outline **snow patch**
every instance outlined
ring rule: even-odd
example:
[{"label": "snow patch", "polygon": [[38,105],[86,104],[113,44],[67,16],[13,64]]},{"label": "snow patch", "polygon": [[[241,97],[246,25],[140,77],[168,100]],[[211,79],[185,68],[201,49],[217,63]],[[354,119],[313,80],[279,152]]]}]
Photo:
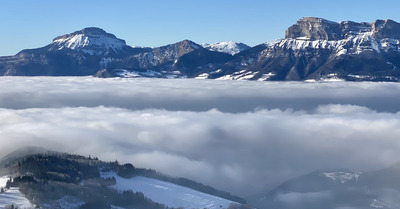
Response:
[{"label": "snow patch", "polygon": [[307,79],[303,81],[306,83],[313,83],[318,82],[314,79]]},{"label": "snow patch", "polygon": [[5,188],[6,186],[6,184],[9,179],[9,177],[5,176],[1,177],[0,178],[0,188]]},{"label": "snow patch", "polygon": [[337,74],[336,73],[332,73],[327,75],[326,75],[320,78],[319,81],[326,82],[341,82],[346,80],[339,78]]},{"label": "snow patch", "polygon": [[264,43],[263,45],[267,46],[268,47],[274,46],[284,40],[285,39],[275,39],[275,40],[268,42]]},{"label": "snow patch", "polygon": [[364,79],[371,78],[371,76],[365,75],[356,75],[350,74],[347,76],[360,79]]},{"label": "snow patch", "polygon": [[222,76],[218,78],[214,79],[217,80],[233,80],[231,75],[225,75],[223,76]]},{"label": "snow patch", "polygon": [[211,74],[217,74],[222,72],[224,70],[221,69],[216,70],[209,73]]},{"label": "snow patch", "polygon": [[378,200],[374,199],[372,203],[371,202],[370,207],[377,208],[384,208],[385,207],[383,203],[382,205],[382,202]]},{"label": "snow patch", "polygon": [[253,78],[258,72],[249,71],[243,70],[236,72],[230,75],[225,75],[218,78],[215,79],[217,80],[249,80]]},{"label": "snow patch", "polygon": [[358,181],[359,176],[363,173],[361,172],[352,173],[339,171],[340,172],[329,172],[321,174],[328,178],[333,180],[334,181],[338,181],[342,183],[342,184],[352,180]]},{"label": "snow patch", "polygon": [[208,73],[203,73],[194,78],[195,79],[208,79],[209,75]]},{"label": "snow patch", "polygon": [[152,78],[156,77],[157,78],[162,77],[162,74],[158,72],[149,70],[143,72],[137,71],[131,71],[123,69],[117,69],[116,72],[117,75],[124,78],[130,78],[147,77]]},{"label": "snow patch", "polygon": [[271,72],[267,73],[262,74],[262,76],[257,80],[260,81],[265,81],[276,75],[277,74],[275,74]]}]

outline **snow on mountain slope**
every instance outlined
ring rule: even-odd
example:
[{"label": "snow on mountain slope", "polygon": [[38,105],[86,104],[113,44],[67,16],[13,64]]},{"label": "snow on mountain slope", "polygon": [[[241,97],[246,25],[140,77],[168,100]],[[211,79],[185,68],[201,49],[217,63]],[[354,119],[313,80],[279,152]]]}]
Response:
[{"label": "snow on mountain slope", "polygon": [[346,54],[359,54],[366,51],[375,51],[378,53],[383,52],[393,51],[400,52],[400,37],[398,34],[400,30],[400,24],[390,20],[377,20],[371,23],[358,23],[349,21],[337,22],[330,21],[320,18],[306,17],[299,20],[286,31],[285,39],[273,45],[274,47],[283,48],[299,51],[303,51],[309,49],[326,49],[334,53],[339,56]]},{"label": "snow on mountain slope", "polygon": [[22,193],[20,193],[19,189],[16,187],[11,187],[11,188],[3,193],[0,193],[0,208],[6,208],[4,207],[13,204],[19,208],[26,208],[24,209],[34,208],[34,205],[31,204],[28,199],[25,198]]},{"label": "snow on mountain slope", "polygon": [[225,75],[218,78],[215,79],[217,80],[249,80],[253,78],[258,72],[249,71],[243,70],[236,72],[232,74]]},{"label": "snow on mountain slope", "polygon": [[[0,208],[4,208],[9,205],[13,204],[19,208],[34,208],[34,205],[31,204],[27,198],[25,198],[23,194],[19,191],[18,187],[11,187],[11,188],[7,190],[3,193],[0,193]],[[0,188],[5,188],[8,177],[4,176],[0,178]]]},{"label": "snow on mountain slope", "polygon": [[112,51],[116,53],[121,52],[126,45],[125,41],[117,38],[113,35],[105,32],[104,30],[97,28],[85,28],[85,29],[66,35],[58,37],[53,40],[53,45],[50,50],[54,51],[59,50],[68,49],[80,51],[92,55],[96,54],[100,55],[106,52],[102,51],[103,50]]},{"label": "snow on mountain slope", "polygon": [[242,43],[238,43],[233,41],[228,41],[230,42],[219,42],[212,44],[207,44],[205,43],[201,44],[203,48],[205,48],[212,51],[216,51],[229,54],[234,55],[242,51],[250,48],[250,47]]},{"label": "snow on mountain slope", "polygon": [[322,173],[322,175],[328,178],[333,180],[334,181],[338,181],[342,183],[345,183],[354,179],[354,180],[358,181],[359,176],[363,173],[361,172],[351,173],[347,172],[340,171],[336,172],[330,172]]},{"label": "snow on mountain slope", "polygon": [[154,71],[148,70],[144,72],[134,71],[129,71],[127,70],[122,69],[118,70],[115,71],[117,71],[116,74],[121,77],[126,78],[131,78],[144,77],[148,77],[152,78],[157,77],[162,77],[162,74],[158,72]]},{"label": "snow on mountain slope", "polygon": [[171,183],[141,176],[139,176],[129,179],[127,179],[120,177],[116,174],[111,172],[102,173],[103,178],[111,177],[115,177],[117,183],[113,187],[120,191],[127,190],[131,190],[134,192],[142,192],[145,196],[158,203],[164,204],[169,207],[182,208],[188,209],[197,208],[217,209],[218,208],[228,208],[230,204],[234,204],[235,202],[211,195],[207,194],[185,187]]},{"label": "snow on mountain slope", "polygon": [[275,43],[274,47],[289,49],[296,51],[303,51],[309,49],[324,49],[335,52],[337,56],[348,54],[359,54],[366,51],[375,51],[379,53],[382,50],[386,52],[390,50],[400,51],[400,40],[394,39],[387,39],[389,38],[379,40],[373,37],[371,32],[365,32],[346,38],[346,39],[330,41],[326,40],[316,40],[312,41],[305,39],[300,38],[292,39],[284,39],[276,43]]}]

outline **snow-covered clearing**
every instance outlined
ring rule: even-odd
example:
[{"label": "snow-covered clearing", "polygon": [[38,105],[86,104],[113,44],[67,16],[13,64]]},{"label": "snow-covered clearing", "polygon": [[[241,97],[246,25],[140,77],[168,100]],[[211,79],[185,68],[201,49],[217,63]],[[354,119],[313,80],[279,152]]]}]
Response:
[{"label": "snow-covered clearing", "polygon": [[207,194],[185,187],[171,183],[155,179],[139,176],[133,178],[127,179],[120,177],[116,174],[111,172],[102,173],[102,177],[105,178],[114,176],[117,183],[113,187],[120,191],[128,190],[132,190],[134,192],[141,192],[147,197],[158,203],[160,203],[170,207],[179,207],[191,209],[194,208],[204,208],[211,209],[224,208],[228,208],[230,204],[235,203],[233,202],[222,198]]},{"label": "snow-covered clearing", "polygon": [[0,193],[0,208],[4,208],[8,205],[14,204],[16,207],[17,205],[19,209],[31,208],[35,208],[34,207],[29,201],[29,200],[24,197],[17,187],[11,187],[11,188],[3,193]]}]

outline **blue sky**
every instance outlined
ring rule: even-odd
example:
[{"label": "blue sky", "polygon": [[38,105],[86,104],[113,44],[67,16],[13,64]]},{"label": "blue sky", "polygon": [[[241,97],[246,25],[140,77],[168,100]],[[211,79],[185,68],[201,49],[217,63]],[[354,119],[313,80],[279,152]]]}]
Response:
[{"label": "blue sky", "polygon": [[299,1],[235,0],[148,0],[144,1],[132,0],[98,0],[94,1],[84,0],[59,1],[49,0],[0,0],[0,56],[17,54],[21,49],[36,48],[47,45],[57,36],[73,32],[86,27],[100,27],[122,39],[126,40],[127,44],[139,46],[159,46],[187,39],[200,43],[209,43],[232,40],[245,43],[252,46],[279,38],[283,38],[286,29],[302,17],[309,16],[321,17],[335,21],[351,20],[356,21],[372,22],[376,19],[392,19],[400,23],[400,1],[396,0],[343,0],[329,1],[305,0]]}]

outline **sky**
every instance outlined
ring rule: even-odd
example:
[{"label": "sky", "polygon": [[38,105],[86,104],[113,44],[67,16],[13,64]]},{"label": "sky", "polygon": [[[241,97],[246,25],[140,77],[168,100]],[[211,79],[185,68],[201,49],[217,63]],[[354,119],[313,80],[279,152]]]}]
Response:
[{"label": "sky", "polygon": [[104,161],[130,162],[136,167],[151,168],[172,176],[188,178],[244,197],[270,189],[291,178],[321,169],[347,168],[356,171],[372,171],[388,167],[399,162],[400,156],[400,85],[396,83],[360,82],[334,82],[328,83],[225,81],[185,79],[104,79],[89,77],[0,77],[0,157],[22,146],[37,146],[56,151],[95,156]]},{"label": "sky", "polygon": [[400,23],[400,14],[398,10],[400,6],[400,1],[394,0],[384,0],[380,1],[370,0],[338,0],[334,1],[306,0],[299,1],[295,0],[280,1],[240,0],[173,0],[169,1],[161,0],[120,0],[116,1],[102,0],[59,1],[45,0],[34,1],[28,0],[0,0],[0,56],[14,55],[23,49],[36,48],[49,44],[55,37],[73,32],[88,27],[99,27],[126,41],[128,45],[154,47],[161,46],[187,39],[200,43],[212,43],[231,40],[244,43],[253,46],[284,37],[285,30],[302,17],[308,16],[321,17],[334,21],[351,20],[361,22],[371,22],[377,19],[392,19]]}]

